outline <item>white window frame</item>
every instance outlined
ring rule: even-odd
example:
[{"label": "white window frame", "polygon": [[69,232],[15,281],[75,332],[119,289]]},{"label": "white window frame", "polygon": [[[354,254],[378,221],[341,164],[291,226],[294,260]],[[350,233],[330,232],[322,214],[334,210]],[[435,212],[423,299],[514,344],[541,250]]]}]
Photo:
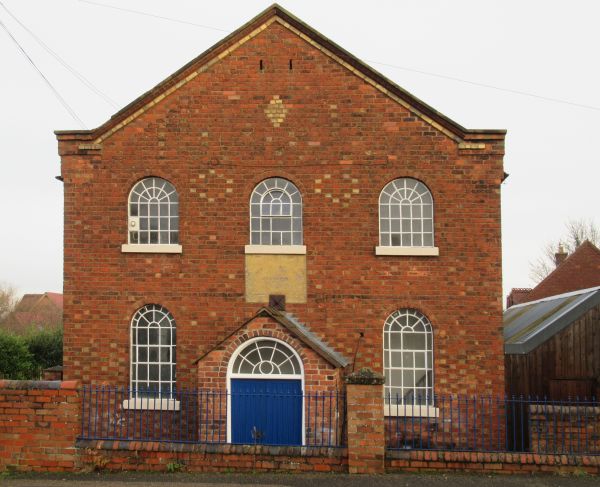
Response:
[{"label": "white window frame", "polygon": [[[239,346],[232,355],[229,361],[227,371],[227,391],[231,393],[231,379],[241,378],[248,379],[271,379],[278,380],[282,379],[301,380],[301,390],[303,395],[302,406],[302,445],[304,445],[306,440],[305,435],[305,402],[304,398],[305,382],[304,364],[300,356],[295,349],[285,342],[277,338],[264,336],[259,336],[246,341]],[[260,374],[234,373],[233,368],[238,356],[247,348],[260,341],[273,341],[278,343],[283,348],[290,352],[296,359],[300,369],[299,374]],[[231,443],[232,439],[231,416],[231,400],[227,400],[227,442]]]},{"label": "white window frame", "polygon": [[[246,253],[275,253],[273,252],[261,251],[262,248],[270,246],[280,251],[276,253],[306,253],[303,243],[303,202],[301,193],[294,183],[285,178],[279,177],[270,177],[257,184],[251,193],[249,205],[249,227],[250,243],[246,248]],[[290,209],[289,214],[277,215],[263,215],[263,209],[265,204],[264,199],[270,194],[276,192],[282,192],[289,200]],[[289,220],[289,230],[273,230],[275,220]],[[290,233],[290,243],[283,243],[283,235]],[[273,243],[273,236],[279,234],[279,243]],[[262,241],[264,233],[268,235],[269,242]],[[263,226],[268,218],[268,229]],[[294,251],[281,251],[285,247]],[[253,229],[253,224],[258,224],[258,229]],[[274,203],[270,203],[272,208]]]},{"label": "white window frame", "polygon": [[[137,310],[133,315],[130,326],[130,385],[131,397],[123,402],[123,409],[162,410],[179,410],[180,402],[174,398],[176,382],[176,360],[173,360],[173,355],[176,351],[176,321],[168,309],[158,304],[146,304]],[[158,365],[158,397],[146,397],[139,392],[140,383],[149,381],[150,365]],[[143,328],[147,329],[147,343],[140,345],[135,337],[136,332]],[[157,344],[150,344],[150,330],[152,324],[156,324],[159,331]],[[169,330],[170,343],[166,345],[161,344],[161,335],[160,330],[165,328]],[[147,366],[147,377],[145,381],[139,379],[139,364]],[[160,354],[161,348],[169,348],[169,362],[161,361]],[[150,347],[158,347],[158,361],[150,361]],[[169,366],[169,380],[161,380],[161,366]],[[145,313],[158,313],[164,315],[157,322],[153,317],[151,321],[144,317]],[[140,361],[139,357],[141,348],[146,348],[146,361]],[[169,392],[164,392],[164,397],[161,389],[163,384],[169,384]],[[137,326],[142,318],[149,322],[147,326]],[[164,327],[159,325],[164,319],[168,319],[168,326]]]},{"label": "white window frame", "polygon": [[[150,176],[137,181],[130,190],[127,202],[128,219],[127,244],[121,245],[121,252],[126,253],[182,253],[182,247],[179,243],[179,197],[175,186],[169,181],[160,177]],[[141,232],[150,234],[150,230],[140,230],[140,218],[144,218],[140,213],[141,205],[147,205],[150,209],[152,202],[140,202],[141,195],[153,193],[151,200],[156,199],[157,215],[153,217],[148,214],[147,218],[149,228],[152,222],[156,221],[157,242],[139,243]],[[167,215],[160,215],[161,206],[167,204]],[[137,232],[138,242],[132,242],[132,232]],[[137,215],[132,215],[132,209],[133,205],[137,205]],[[161,224],[165,219],[167,223],[167,229],[161,229]],[[163,200],[158,199],[157,191],[164,193]],[[138,195],[138,201],[134,204],[132,200],[134,194]],[[177,228],[172,231],[171,227],[176,220]],[[171,212],[174,205],[177,205],[177,211]],[[166,233],[167,241],[160,241]],[[174,194],[176,201],[172,201]]]},{"label": "white window frame", "polygon": [[[375,247],[375,255],[381,255],[392,256],[396,255],[409,256],[439,256],[439,248],[435,246],[435,237],[434,233],[435,213],[434,202],[432,194],[428,187],[422,182],[416,179],[408,177],[402,177],[391,181],[385,185],[380,193],[378,207],[379,241],[379,245]],[[402,202],[394,203],[382,203],[383,196],[388,194],[391,199],[401,191],[406,192],[411,191],[414,195],[412,201],[403,197],[403,201],[408,201],[409,216],[404,218],[402,214],[403,208]],[[400,235],[400,245],[391,244],[393,235]],[[398,217],[392,217],[392,207],[399,206]],[[431,220],[431,230],[424,231],[425,223]],[[403,235],[410,236],[410,245],[406,245],[407,242],[402,241]],[[425,208],[431,206],[431,217],[425,216]],[[403,221],[407,221],[411,229],[402,229]],[[425,238],[431,236],[431,245],[424,245]],[[418,207],[421,216],[413,216],[413,211]],[[382,209],[385,205],[389,215],[383,216]],[[383,230],[383,220],[387,221],[388,229]],[[389,240],[384,246],[383,241],[384,233]],[[412,244],[419,237],[420,245]],[[431,202],[423,201],[423,197],[429,198]],[[415,230],[413,226],[418,226],[421,230]],[[391,229],[397,224],[398,230]]]},{"label": "white window frame", "polygon": [[[391,313],[385,321],[383,329],[383,365],[386,378],[384,386],[384,415],[392,416],[438,417],[439,410],[434,403],[435,380],[434,375],[434,341],[432,325],[426,315],[413,308],[402,308]],[[415,402],[416,386],[409,387],[403,384],[393,384],[391,370],[399,371],[403,379],[403,370],[424,371],[425,387],[419,388],[424,390],[425,404]],[[404,334],[417,333],[424,335],[425,349],[404,349]],[[400,335],[400,348],[392,348],[392,333]],[[413,365],[404,367],[404,353],[412,353],[412,359]],[[416,354],[423,354],[424,367],[415,367],[415,361]],[[392,355],[393,351],[401,357],[401,366],[392,365]],[[404,402],[405,391],[413,391],[413,403]],[[402,324],[400,320],[407,321],[407,316],[411,316],[417,320],[414,325]],[[396,396],[390,392],[395,389],[400,389],[400,403],[395,401]],[[415,331],[414,328],[422,325],[423,331]],[[400,327],[398,331],[393,331],[391,327]],[[430,371],[431,383],[426,379]]]}]

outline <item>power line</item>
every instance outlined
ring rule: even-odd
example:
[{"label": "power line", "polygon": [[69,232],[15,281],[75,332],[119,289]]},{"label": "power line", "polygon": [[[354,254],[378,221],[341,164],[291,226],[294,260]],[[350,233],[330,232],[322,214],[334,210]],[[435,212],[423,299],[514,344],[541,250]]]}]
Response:
[{"label": "power line", "polygon": [[88,0],[79,0],[80,2],[101,7],[113,9],[129,13],[132,13],[136,14],[174,22],[193,26],[217,31],[226,32],[230,32],[230,30],[195,23],[179,19],[162,16],[146,12],[129,9],[124,8],[111,5],[103,4]]},{"label": "power line", "polygon": [[96,87],[83,75],[65,61],[54,51],[47,45],[33,32],[26,26],[6,7],[2,1],[0,1],[0,6],[27,32],[49,53],[64,67],[76,77],[87,87],[103,99],[114,108],[118,108],[118,104],[107,95]]},{"label": "power line", "polygon": [[[524,91],[501,87],[436,73],[375,61],[371,61],[367,60],[368,63],[377,64],[419,74],[438,78],[467,84],[494,90],[538,99],[597,111],[600,111],[600,107],[583,104],[557,98],[550,97]],[[102,7],[109,8],[135,14],[152,17],[168,21],[180,23],[203,28],[226,32],[231,32],[229,30],[208,26],[173,18],[160,16],[137,10],[123,8],[96,2],[89,0],[79,0],[80,2]]]},{"label": "power line", "polygon": [[75,120],[79,123],[82,128],[87,128],[83,122],[56,89],[31,58],[17,40],[12,34],[5,24],[0,20],[0,26],[6,31],[9,36],[17,46],[21,52],[28,60],[36,70],[63,106]]},{"label": "power line", "polygon": [[107,95],[92,84],[87,78],[72,67],[65,61],[54,51],[48,46],[34,33],[21,22],[15,15],[11,13],[5,5],[0,0],[0,6],[25,30],[48,52],[62,65],[81,81],[82,83],[92,91],[101,97],[109,104],[118,109],[118,104]]},{"label": "power line", "polygon": [[500,87],[483,83],[472,81],[450,76],[419,70],[401,66],[389,64],[371,60],[366,60],[367,62],[381,65],[406,71],[439,78],[459,82],[481,87],[487,88],[519,95],[531,97],[547,101],[569,105],[593,110],[600,111],[600,107],[582,104],[561,99],[554,98],[523,91]]}]

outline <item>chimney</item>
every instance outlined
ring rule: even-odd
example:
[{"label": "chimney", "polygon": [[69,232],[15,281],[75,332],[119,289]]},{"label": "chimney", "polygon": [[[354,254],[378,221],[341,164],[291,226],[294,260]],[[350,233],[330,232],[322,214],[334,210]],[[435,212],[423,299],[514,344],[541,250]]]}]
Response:
[{"label": "chimney", "polygon": [[555,255],[555,261],[556,267],[563,263],[566,258],[567,258],[568,254],[564,249],[562,245],[563,244],[559,244],[558,251]]},{"label": "chimney", "polygon": [[286,303],[286,296],[284,295],[269,295],[269,307],[271,307],[277,310],[281,311],[285,311]]}]

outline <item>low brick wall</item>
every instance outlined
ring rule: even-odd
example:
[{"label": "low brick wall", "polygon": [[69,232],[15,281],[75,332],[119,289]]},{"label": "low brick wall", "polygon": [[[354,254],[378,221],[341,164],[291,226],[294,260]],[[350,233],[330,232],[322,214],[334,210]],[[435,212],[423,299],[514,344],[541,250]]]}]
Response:
[{"label": "low brick wall", "polygon": [[497,453],[434,451],[415,451],[388,451],[386,458],[386,469],[387,473],[403,471],[468,471],[491,472],[502,474],[525,473],[579,473],[584,472],[596,475],[600,474],[600,456],[558,455],[542,455],[527,453]]},{"label": "low brick wall", "polygon": [[536,404],[529,406],[528,428],[529,432],[529,451],[534,452],[552,451],[569,454],[577,454],[583,451],[600,454],[600,407],[563,405],[559,404]]},{"label": "low brick wall", "polygon": [[80,428],[80,398],[77,390],[78,384],[74,381],[16,381],[0,380],[0,471],[12,470],[21,471],[70,471],[74,469],[76,453],[75,440]]},{"label": "low brick wall", "polygon": [[[245,471],[328,472],[369,472],[383,470],[383,430],[374,419],[381,406],[380,402],[375,403],[372,394],[358,394],[349,406],[357,408],[354,415],[348,414],[353,420],[349,443],[354,450],[352,458],[354,468],[349,468],[349,452],[347,448],[277,447],[242,445],[213,445],[123,441],[89,441],[77,440],[81,425],[81,399],[76,381],[0,381],[0,472],[9,470],[24,471],[135,470],[210,472]],[[562,472],[600,474],[600,456],[493,453],[403,450],[388,450],[385,454],[385,471],[472,471],[501,473]]]},{"label": "low brick wall", "polygon": [[79,450],[79,467],[88,470],[125,470],[207,472],[250,471],[254,470],[288,472],[347,472],[347,450],[338,448],[288,447],[269,446],[185,444],[125,441],[88,441],[80,440],[76,443]]}]

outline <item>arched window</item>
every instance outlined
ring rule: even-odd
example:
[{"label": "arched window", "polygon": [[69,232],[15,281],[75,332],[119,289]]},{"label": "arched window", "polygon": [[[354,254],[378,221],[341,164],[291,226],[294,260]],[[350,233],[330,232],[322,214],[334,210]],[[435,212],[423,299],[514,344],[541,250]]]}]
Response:
[{"label": "arched window", "polygon": [[415,309],[401,309],[391,314],[387,319],[384,326],[384,363],[385,385],[385,403],[393,406],[398,404],[409,405],[433,405],[433,340],[431,324],[425,315]]},{"label": "arched window", "polygon": [[250,223],[251,245],[302,245],[303,236],[302,231],[302,199],[299,191],[294,184],[284,178],[270,178],[263,181],[256,186],[251,196],[250,207]]},{"label": "arched window", "polygon": [[128,213],[129,239],[129,244],[179,244],[179,218],[178,214],[179,206],[178,195],[174,186],[166,180],[156,177],[149,177],[138,182],[130,192]]},{"label": "arched window", "polygon": [[260,339],[251,342],[241,349],[235,358],[232,365],[231,373],[236,376],[245,375],[275,376],[286,375],[302,376],[302,370],[301,365],[297,356],[289,346],[275,340],[269,339]]},{"label": "arched window", "polygon": [[402,178],[389,182],[380,193],[379,204],[380,246],[419,247],[430,247],[434,246],[433,221],[433,201],[431,193],[423,183],[411,178]]},{"label": "arched window", "polygon": [[137,311],[132,319],[131,328],[131,381],[132,395],[137,396],[155,395],[159,393],[167,396],[174,391],[175,381],[176,349],[176,326],[174,318],[166,308],[156,304],[148,304]]}]

